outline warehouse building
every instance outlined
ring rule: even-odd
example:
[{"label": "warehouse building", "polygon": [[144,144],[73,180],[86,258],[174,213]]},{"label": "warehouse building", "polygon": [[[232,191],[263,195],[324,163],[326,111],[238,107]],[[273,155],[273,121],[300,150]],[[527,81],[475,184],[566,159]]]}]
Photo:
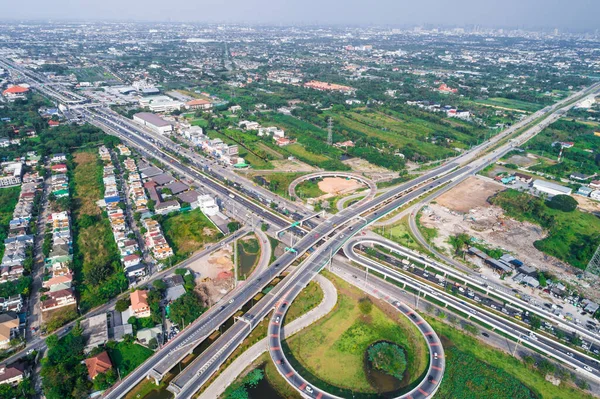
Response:
[{"label": "warehouse building", "polygon": [[157,115],[150,113],[143,112],[141,113],[137,113],[132,116],[134,121],[150,128],[158,133],[163,134],[169,133],[173,130],[171,124],[163,119]]},{"label": "warehouse building", "polygon": [[533,182],[533,188],[538,191],[546,193],[550,195],[570,195],[573,191],[569,188],[550,182],[538,179]]}]

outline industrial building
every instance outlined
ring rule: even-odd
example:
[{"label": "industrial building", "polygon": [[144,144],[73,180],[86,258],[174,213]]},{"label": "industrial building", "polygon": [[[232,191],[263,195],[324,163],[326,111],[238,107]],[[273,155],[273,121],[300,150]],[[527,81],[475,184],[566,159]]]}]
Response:
[{"label": "industrial building", "polygon": [[542,180],[536,179],[533,183],[533,188],[538,191],[546,193],[550,195],[569,195],[572,193],[572,189],[550,182]]}]

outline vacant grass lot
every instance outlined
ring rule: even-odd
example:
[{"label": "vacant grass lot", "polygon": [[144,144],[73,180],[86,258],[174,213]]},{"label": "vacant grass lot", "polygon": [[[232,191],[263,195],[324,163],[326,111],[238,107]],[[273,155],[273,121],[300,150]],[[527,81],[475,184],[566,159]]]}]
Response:
[{"label": "vacant grass lot", "polygon": [[414,239],[410,231],[408,224],[408,216],[401,219],[402,220],[395,224],[391,226],[379,227],[376,230],[377,233],[402,245],[408,248],[415,250],[422,251],[423,247]]},{"label": "vacant grass lot", "polygon": [[316,165],[320,162],[323,162],[329,160],[329,158],[323,155],[313,153],[308,151],[299,143],[295,143],[287,146],[285,148],[289,153],[298,158],[312,165]]},{"label": "vacant grass lot", "polygon": [[173,214],[164,218],[162,225],[166,238],[177,256],[186,256],[196,251],[206,244],[215,242],[223,236],[207,217],[202,213],[200,209],[195,209],[189,212]]},{"label": "vacant grass lot", "polygon": [[137,344],[123,341],[116,344],[114,348],[109,348],[108,353],[114,367],[118,369],[122,379],[152,355],[153,351],[147,348]]},{"label": "vacant grass lot", "polygon": [[20,191],[20,186],[12,187],[0,189],[0,259],[3,255],[5,246],[3,241],[8,237],[9,223],[11,219],[19,197]]},{"label": "vacant grass lot", "polygon": [[116,244],[114,240],[108,219],[102,215],[102,210],[95,204],[102,196],[102,168],[95,151],[75,152],[74,159],[76,165],[73,174],[74,229],[75,233],[74,258],[74,268],[81,299],[80,308],[85,310],[103,303],[118,294],[127,287],[127,281],[122,268]]},{"label": "vacant grass lot", "polygon": [[506,108],[531,112],[534,112],[543,108],[544,105],[522,101],[520,100],[515,100],[499,97],[495,97],[493,98],[489,98],[485,100],[479,100],[473,101],[480,104],[496,106]]},{"label": "vacant grass lot", "polygon": [[370,344],[379,340],[388,340],[399,344],[406,350],[410,377],[410,383],[420,378],[428,363],[427,350],[424,342],[415,327],[401,315],[383,307],[376,301],[369,313],[362,313],[358,306],[360,300],[366,297],[362,292],[339,279],[328,274],[338,290],[338,301],[334,310],[329,314],[310,327],[300,332],[284,342],[284,350],[291,353],[290,361],[296,362],[311,375],[303,374],[310,381],[344,397],[350,397],[349,389],[355,392],[376,393],[368,381],[363,368],[363,360],[365,351]]},{"label": "vacant grass lot", "polygon": [[[429,317],[428,321],[437,333],[448,340],[444,343],[446,351],[450,353],[447,360],[447,370],[437,395],[445,399],[456,398],[483,399],[498,399],[513,398],[514,391],[506,390],[502,395],[499,390],[494,392],[497,396],[492,395],[493,391],[485,388],[500,389],[496,378],[501,378],[506,388],[518,386],[514,380],[519,381],[535,393],[537,397],[557,399],[589,399],[593,397],[573,387],[564,385],[556,386],[545,380],[544,376],[526,367],[523,362],[503,352],[497,350],[466,334],[462,331]],[[461,352],[474,357],[480,362],[469,359],[462,365],[464,359],[461,356]],[[503,374],[489,373],[495,368],[511,375],[512,379]],[[452,348],[457,349],[456,356],[453,356]],[[465,386],[470,388],[471,392],[465,393]],[[518,392],[524,392],[520,386]],[[468,396],[459,396],[463,394]]]},{"label": "vacant grass lot", "polygon": [[286,315],[286,323],[289,323],[319,305],[323,299],[324,295],[322,290],[318,283],[311,281],[308,285],[291,304]]},{"label": "vacant grass lot", "polygon": [[77,68],[69,70],[70,73],[74,73],[80,82],[92,82],[101,81],[116,80],[115,76],[105,70],[101,67],[87,67],[83,68]]},{"label": "vacant grass lot", "polygon": [[576,210],[572,212],[564,212],[547,207],[542,199],[510,189],[499,193],[491,201],[505,210],[508,215],[518,220],[526,220],[540,225],[548,230],[548,237],[534,243],[535,247],[541,251],[568,263],[577,268],[584,269],[600,243],[600,219],[592,214]]},{"label": "vacant grass lot", "polygon": [[252,179],[256,176],[261,176],[269,183],[265,187],[274,193],[287,198],[288,196],[288,187],[292,181],[307,173],[291,173],[279,172],[277,173],[269,173],[262,175],[260,173],[252,174]]},{"label": "vacant grass lot", "polygon": [[296,194],[301,198],[316,198],[321,196],[325,194],[319,187],[317,181],[306,180],[298,185],[296,188]]}]

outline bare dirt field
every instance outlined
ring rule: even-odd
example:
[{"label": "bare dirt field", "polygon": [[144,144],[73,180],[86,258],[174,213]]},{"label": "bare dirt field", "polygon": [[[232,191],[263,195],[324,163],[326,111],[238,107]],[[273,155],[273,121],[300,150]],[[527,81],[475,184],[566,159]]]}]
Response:
[{"label": "bare dirt field", "polygon": [[454,211],[459,212],[466,213],[474,208],[487,205],[487,198],[503,190],[503,187],[491,182],[486,181],[475,177],[469,177],[468,179],[440,196],[436,201],[440,205]]},{"label": "bare dirt field", "polygon": [[354,158],[343,161],[343,163],[351,167],[353,172],[363,174],[367,176],[376,181],[383,181],[392,179],[398,176],[398,172],[393,172],[385,168],[372,164],[367,161],[363,159],[357,158]]},{"label": "bare dirt field", "polygon": [[364,187],[364,185],[356,180],[352,179],[348,179],[340,177],[326,177],[317,183],[320,190],[328,194],[335,194],[337,195],[350,193],[360,188]]},{"label": "bare dirt field", "polygon": [[[520,222],[506,216],[501,208],[490,205],[480,198],[476,200],[470,198],[472,191],[464,189],[465,201],[474,204],[480,204],[464,212],[460,212],[443,205],[440,201],[425,208],[420,220],[424,227],[437,229],[437,235],[434,239],[434,243],[438,248],[442,248],[450,255],[453,250],[448,241],[450,237],[460,233],[464,233],[493,248],[499,248],[512,254],[526,264],[540,269],[549,271],[561,280],[578,287],[591,299],[599,299],[600,295],[596,287],[591,287],[581,280],[577,279],[575,269],[555,258],[545,254],[534,247],[534,242],[542,239],[547,235],[540,226],[525,222]],[[503,281],[496,281],[514,289],[517,285],[512,279],[507,278]],[[482,273],[494,279],[495,273],[487,267],[481,267]],[[457,201],[460,206],[460,197],[452,197],[454,201],[445,201],[453,206]],[[475,260],[471,263],[481,266],[481,263]]]},{"label": "bare dirt field", "polygon": [[290,160],[284,159],[286,160],[272,160],[271,163],[275,167],[274,171],[279,172],[313,172],[318,170],[318,169],[298,160]]},{"label": "bare dirt field", "polygon": [[582,210],[597,214],[600,214],[600,202],[593,200],[589,198],[578,195],[573,195],[573,199],[574,197],[576,199],[578,203],[578,207]]},{"label": "bare dirt field", "polygon": [[529,154],[527,156],[519,155],[514,155],[505,161],[506,163],[513,164],[523,167],[527,167],[537,163],[537,157],[533,155]]}]

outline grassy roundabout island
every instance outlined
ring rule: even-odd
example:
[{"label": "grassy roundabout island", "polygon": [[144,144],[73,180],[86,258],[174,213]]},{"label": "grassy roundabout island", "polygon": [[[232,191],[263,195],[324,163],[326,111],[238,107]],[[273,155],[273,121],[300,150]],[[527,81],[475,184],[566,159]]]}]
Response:
[{"label": "grassy roundabout island", "polygon": [[[301,374],[309,381],[333,394],[344,397],[352,397],[351,388],[355,398],[380,397],[381,392],[402,391],[422,379],[428,365],[428,352],[425,341],[415,326],[402,315],[386,304],[369,298],[360,290],[329,274],[327,276],[335,285],[338,290],[338,301],[334,311],[310,327],[298,333],[283,343],[288,359]],[[405,356],[405,362],[393,361],[389,356],[402,352]],[[405,370],[395,369],[403,362]]]}]

